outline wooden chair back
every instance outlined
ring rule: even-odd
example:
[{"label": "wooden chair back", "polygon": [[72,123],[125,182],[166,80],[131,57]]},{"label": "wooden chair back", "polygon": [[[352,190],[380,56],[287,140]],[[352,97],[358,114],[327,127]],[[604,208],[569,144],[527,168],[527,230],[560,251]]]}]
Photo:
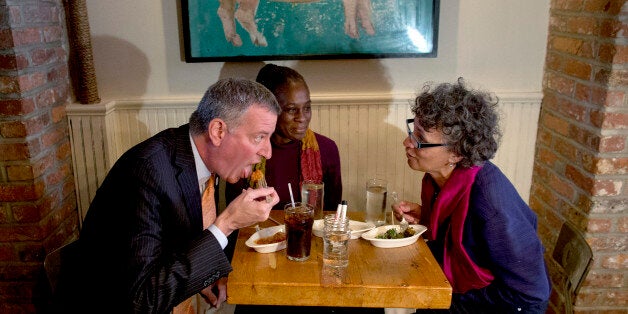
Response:
[{"label": "wooden chair back", "polygon": [[44,262],[44,267],[52,292],[54,293],[57,287],[58,280],[63,271],[64,267],[70,267],[67,262],[63,262],[71,259],[69,258],[77,254],[78,241],[75,240],[61,247],[54,250],[46,255]]},{"label": "wooden chair back", "polygon": [[563,286],[565,293],[565,303],[566,313],[573,313],[574,300],[582,283],[586,276],[593,260],[593,254],[589,245],[582,234],[569,222],[565,222],[562,226],[552,255],[553,259],[559,264],[563,273]]}]

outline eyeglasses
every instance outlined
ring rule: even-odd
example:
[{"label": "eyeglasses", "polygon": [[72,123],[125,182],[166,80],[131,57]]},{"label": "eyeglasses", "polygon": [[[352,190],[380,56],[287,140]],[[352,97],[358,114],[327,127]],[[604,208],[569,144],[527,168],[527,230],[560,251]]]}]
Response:
[{"label": "eyeglasses", "polygon": [[413,133],[414,125],[414,119],[408,119],[406,120],[407,124],[406,123],[408,134],[416,149],[417,149],[442,146],[447,146],[447,144],[441,143],[425,143],[421,142],[415,137]]}]

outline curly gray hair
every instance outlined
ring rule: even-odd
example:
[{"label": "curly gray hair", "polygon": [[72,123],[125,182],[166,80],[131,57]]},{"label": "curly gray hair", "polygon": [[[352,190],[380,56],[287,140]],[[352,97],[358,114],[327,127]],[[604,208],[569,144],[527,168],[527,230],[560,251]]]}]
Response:
[{"label": "curly gray hair", "polygon": [[458,164],[464,167],[470,167],[474,165],[479,165],[492,158],[497,150],[501,136],[498,124],[499,118],[496,109],[499,100],[494,95],[481,91],[467,89],[462,77],[455,83],[446,83],[440,84],[433,88],[428,83],[424,87],[422,93],[416,97],[412,110],[416,118],[416,122],[426,130],[436,129],[441,131],[444,135],[444,139],[448,149],[463,158]]}]

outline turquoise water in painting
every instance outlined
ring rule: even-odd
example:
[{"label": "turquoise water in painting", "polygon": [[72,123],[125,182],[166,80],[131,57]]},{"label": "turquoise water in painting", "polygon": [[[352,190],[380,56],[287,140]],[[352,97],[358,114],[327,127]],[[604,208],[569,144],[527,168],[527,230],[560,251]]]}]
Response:
[{"label": "turquoise water in painting", "polygon": [[291,3],[260,0],[255,20],[259,31],[264,35],[268,44],[266,47],[256,46],[252,43],[246,30],[236,21],[236,29],[243,42],[242,46],[235,47],[225,39],[222,24],[217,14],[219,0],[188,0],[189,36],[189,55],[193,58],[223,58],[251,57],[259,59],[279,59],[322,58],[349,54],[356,56],[364,55],[371,56],[385,55],[392,56],[402,56],[406,54],[417,54],[434,55],[437,23],[433,20],[434,0],[372,0],[372,13],[371,18],[375,31],[374,35],[366,34],[358,20],[359,38],[352,38],[345,33],[344,22],[344,8],[341,0],[324,0],[308,3]]}]

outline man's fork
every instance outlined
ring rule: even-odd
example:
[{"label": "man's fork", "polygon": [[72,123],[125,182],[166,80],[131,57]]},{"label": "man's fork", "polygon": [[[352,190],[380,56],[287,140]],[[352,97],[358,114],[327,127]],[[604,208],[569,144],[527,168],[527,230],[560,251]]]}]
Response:
[{"label": "man's fork", "polygon": [[[265,176],[263,176],[259,179],[258,184],[258,186],[264,188],[268,188],[267,183],[265,179]],[[272,201],[272,197],[270,195],[266,195],[265,199],[267,203],[270,203]]]}]

